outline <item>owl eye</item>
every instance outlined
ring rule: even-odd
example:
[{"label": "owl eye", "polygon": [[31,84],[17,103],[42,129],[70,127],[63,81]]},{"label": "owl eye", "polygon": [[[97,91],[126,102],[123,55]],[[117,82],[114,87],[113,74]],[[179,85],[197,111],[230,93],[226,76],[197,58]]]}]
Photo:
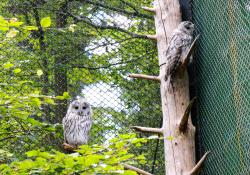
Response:
[{"label": "owl eye", "polygon": [[75,106],[74,109],[79,109],[79,107],[77,106]]},{"label": "owl eye", "polygon": [[82,109],[86,109],[88,107],[84,106],[83,105]]}]

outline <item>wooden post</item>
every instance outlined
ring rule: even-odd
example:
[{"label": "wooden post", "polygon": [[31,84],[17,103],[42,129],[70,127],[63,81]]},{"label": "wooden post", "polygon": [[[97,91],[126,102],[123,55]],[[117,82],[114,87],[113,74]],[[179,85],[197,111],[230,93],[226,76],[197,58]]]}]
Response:
[{"label": "wooden post", "polygon": [[[185,70],[183,75],[177,75],[173,82],[174,89],[170,91],[169,90],[168,84],[165,79],[165,68],[167,64],[161,64],[166,62],[166,57],[165,53],[168,46],[168,39],[172,32],[178,25],[181,21],[181,14],[179,0],[156,0],[155,7],[155,19],[157,42],[158,51],[159,65],[163,65],[160,67],[161,91],[162,106],[163,118],[163,128],[164,144],[165,164],[165,168],[166,174],[171,175],[182,175],[189,174],[195,165],[195,129],[189,116],[187,128],[184,133],[179,132],[179,125],[186,110],[189,104],[189,81],[187,71]],[[174,138],[173,140],[166,139],[170,136]]]},{"label": "wooden post", "polygon": [[[167,79],[165,78],[166,68],[168,64],[166,57],[166,51],[168,47],[168,40],[174,29],[178,26],[181,21],[182,16],[181,13],[179,0],[156,0],[154,8],[143,7],[144,10],[151,12],[155,14],[155,18],[156,34],[153,38],[157,40],[158,56],[159,60],[160,72],[159,76],[152,76],[140,74],[131,74],[130,78],[138,78],[152,80],[156,80],[160,82],[163,119],[163,124],[162,128],[152,128],[136,126],[131,127],[136,130],[142,132],[158,133],[163,134],[164,140],[165,174],[170,175],[197,175],[209,152],[206,153],[196,165],[195,159],[195,128],[191,121],[190,113],[193,102],[194,104],[195,97],[190,103],[189,90],[189,80],[187,70],[188,59],[192,53],[195,43],[200,36],[197,36],[191,46],[187,54],[184,58],[180,58],[184,61],[180,67],[180,71],[175,76],[170,85]],[[167,139],[172,138],[174,139]]]}]

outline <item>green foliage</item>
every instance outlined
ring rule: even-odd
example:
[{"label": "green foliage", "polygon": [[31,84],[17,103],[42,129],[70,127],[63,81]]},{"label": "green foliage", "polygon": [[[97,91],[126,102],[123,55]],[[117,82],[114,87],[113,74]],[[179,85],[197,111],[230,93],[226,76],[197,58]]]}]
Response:
[{"label": "green foliage", "polygon": [[41,26],[41,27],[46,28],[50,27],[51,25],[51,21],[50,17],[44,17],[46,18],[42,18],[40,22]]},{"label": "green foliage", "polygon": [[[140,34],[154,34],[154,21],[137,15],[138,13],[153,17],[150,13],[144,12],[139,6],[149,6],[151,1],[147,0],[129,1],[117,1],[105,0],[100,2],[119,11],[115,11],[98,6],[99,1],[89,1],[95,4],[78,1],[67,1],[63,0],[47,1],[23,0],[3,0],[0,6],[1,14],[7,18],[0,17],[0,53],[1,57],[0,62],[3,68],[0,72],[0,118],[0,147],[13,153],[13,158],[23,159],[26,151],[40,149],[42,153],[53,149],[60,152],[63,138],[62,133],[62,125],[55,122],[60,122],[63,115],[59,116],[60,108],[65,114],[67,103],[70,98],[80,94],[81,90],[100,85],[106,85],[117,88],[119,92],[117,98],[123,107],[119,109],[115,106],[107,107],[100,104],[94,104],[94,123],[91,131],[90,144],[101,144],[119,133],[125,133],[130,131],[129,126],[142,124],[146,126],[159,127],[161,118],[159,88],[157,84],[141,80],[133,80],[126,77],[130,73],[141,73],[153,75],[158,73],[158,63],[156,57],[156,44],[150,40],[139,39],[118,30],[105,30],[94,27],[85,22],[76,20],[67,14],[67,10],[77,16],[86,17],[87,20],[103,26],[110,25],[120,26],[128,31]],[[147,147],[139,143],[133,147],[133,151],[145,153],[146,160],[141,160],[141,164],[147,162],[145,169],[150,168],[154,154],[155,144],[153,140]],[[118,9],[125,10],[130,13],[121,13]],[[118,142],[117,147],[124,146]],[[47,152],[52,155],[56,152]],[[143,146],[139,150],[138,146]]]},{"label": "green foliage", "polygon": [[12,157],[13,157],[13,154],[12,154],[5,150],[1,149],[0,150],[0,165],[4,163],[6,163],[10,162]]},{"label": "green foliage", "polygon": [[[0,164],[0,171],[6,175],[11,174],[75,174],[83,174],[87,175],[96,174],[123,174],[136,175],[136,173],[132,171],[128,170],[124,170],[123,163],[131,163],[136,164],[140,161],[140,164],[145,162],[145,157],[142,155],[136,156],[129,151],[134,145],[146,143],[146,139],[136,138],[134,134],[125,134],[118,137],[119,138],[114,138],[104,145],[95,145],[91,146],[85,145],[81,146],[75,153],[69,154],[65,154],[61,152],[56,151],[46,152],[39,150],[33,150],[26,153],[27,159],[20,161],[14,161],[9,164]],[[10,154],[0,150],[0,156],[10,157]]]}]

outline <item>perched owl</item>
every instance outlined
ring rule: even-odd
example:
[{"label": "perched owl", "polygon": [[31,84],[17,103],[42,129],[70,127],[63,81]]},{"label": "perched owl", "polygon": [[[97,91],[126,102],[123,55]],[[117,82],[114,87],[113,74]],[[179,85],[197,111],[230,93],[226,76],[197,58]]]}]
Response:
[{"label": "perched owl", "polygon": [[182,21],[178,26],[173,32],[169,39],[168,46],[166,53],[166,61],[167,63],[165,77],[166,80],[172,76],[173,75],[174,75],[180,64],[182,60],[181,60],[187,53],[192,43],[194,28],[194,24],[188,21]]},{"label": "perched owl", "polygon": [[81,98],[74,101],[70,104],[66,115],[63,119],[64,138],[65,142],[66,143],[75,147],[77,147],[83,144],[87,144],[89,137],[89,132],[92,125],[92,112],[90,104],[86,102],[86,100],[82,98]]}]

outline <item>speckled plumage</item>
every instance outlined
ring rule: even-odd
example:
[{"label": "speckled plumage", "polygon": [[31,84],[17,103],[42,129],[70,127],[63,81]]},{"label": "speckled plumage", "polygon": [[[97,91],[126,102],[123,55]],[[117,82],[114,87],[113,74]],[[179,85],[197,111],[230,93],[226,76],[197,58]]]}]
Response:
[{"label": "speckled plumage", "polygon": [[166,80],[173,75],[174,75],[180,64],[182,60],[187,53],[192,43],[194,28],[194,24],[188,21],[182,21],[178,26],[173,32],[169,39],[168,46],[166,53],[166,61],[167,63],[165,77]]},{"label": "speckled plumage", "polygon": [[71,145],[75,146],[79,146],[83,144],[87,144],[88,142],[89,136],[89,132],[92,125],[92,113],[91,106],[87,103],[85,99],[79,99],[72,102],[69,107],[66,115],[63,119],[64,138],[65,142]]}]

